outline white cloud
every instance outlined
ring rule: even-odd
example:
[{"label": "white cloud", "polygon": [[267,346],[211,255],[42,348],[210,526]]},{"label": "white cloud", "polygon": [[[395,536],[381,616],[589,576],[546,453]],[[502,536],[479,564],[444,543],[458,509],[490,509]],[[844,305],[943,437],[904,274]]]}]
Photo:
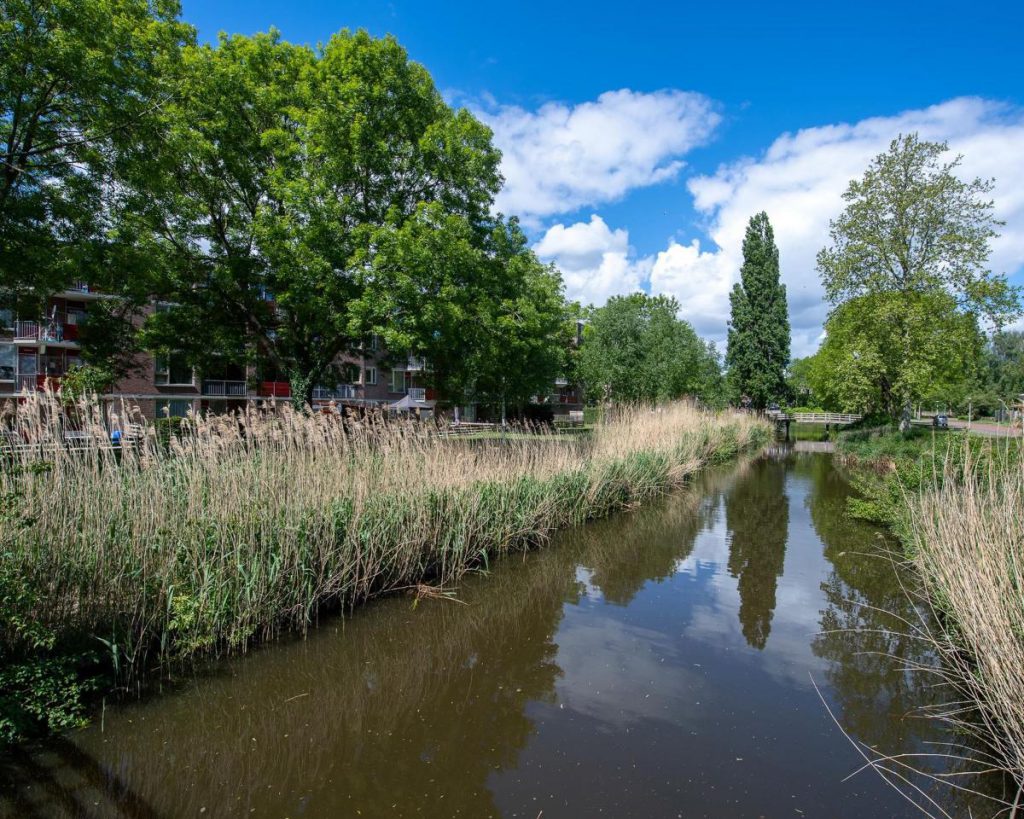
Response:
[{"label": "white cloud", "polygon": [[551,102],[532,112],[519,106],[484,105],[473,112],[493,129],[496,144],[503,152],[502,171],[507,181],[496,202],[500,211],[518,215],[529,223],[536,223],[537,219],[615,200],[632,190],[674,179],[684,166],[681,156],[708,140],[721,119],[710,99],[700,94],[669,89],[645,94],[626,89],[602,93],[596,100],[572,106]]},{"label": "white cloud", "polygon": [[686,244],[671,238],[665,249],[651,256],[637,256],[630,246],[626,228],[611,229],[598,214],[587,222],[553,225],[535,247],[539,255],[558,264],[564,275],[570,297],[600,305],[610,296],[644,289],[677,297],[681,314],[703,335],[720,343],[725,339],[729,309],[728,293],[740,274],[742,238],[751,215],[765,209],[772,222],[789,299],[793,355],[813,353],[822,339],[822,325],[828,310],[815,266],[816,252],[828,242],[828,224],[843,208],[842,194],[851,179],[860,178],[871,159],[885,150],[899,133],[919,132],[924,139],[949,141],[951,152],[963,154],[962,176],[997,179],[993,195],[997,216],[1007,223],[993,244],[992,269],[1012,276],[1024,268],[1024,161],[1024,111],[1000,103],[963,97],[925,109],[847,124],[821,126],[778,137],[760,158],[744,158],[720,167],[714,174],[691,178],[688,183],[697,211],[705,216],[710,243],[706,248],[696,239]]},{"label": "white cloud", "polygon": [[669,294],[676,297],[680,304],[679,316],[690,322],[699,334],[714,338],[719,341],[729,314],[728,294],[732,285],[733,275],[729,260],[721,253],[702,251],[698,240],[694,239],[688,246],[671,240],[667,249],[658,253],[653,263],[649,280],[649,292]]},{"label": "white cloud", "polygon": [[648,278],[651,265],[651,259],[632,260],[627,231],[623,229],[611,230],[600,216],[592,215],[589,222],[579,222],[568,226],[557,224],[551,227],[533,248],[544,261],[555,261],[563,276],[568,297],[586,303],[603,304],[609,296],[639,291]]},{"label": "white cloud", "polygon": [[[709,218],[709,234],[718,247],[714,265],[704,254],[678,255],[670,277],[659,285],[652,278],[651,287],[684,297],[693,290],[686,286],[707,277],[712,266],[728,283],[719,282],[706,308],[708,320],[728,313],[728,288],[738,276],[743,235],[750,216],[764,209],[772,221],[790,303],[794,355],[808,354],[816,348],[827,309],[815,267],[816,252],[828,242],[828,222],[843,209],[842,193],[851,179],[861,176],[869,161],[901,133],[918,132],[924,139],[949,141],[951,151],[963,154],[962,176],[996,177],[994,196],[997,215],[1007,223],[1000,238],[993,243],[992,269],[1013,275],[1024,263],[1024,164],[1016,160],[1024,154],[1024,112],[996,102],[964,97],[925,109],[905,112],[897,116],[866,119],[857,123],[815,127],[779,137],[759,159],[746,158],[719,168],[715,174],[691,179],[688,184],[698,210]],[[724,336],[724,325],[711,335]]]}]

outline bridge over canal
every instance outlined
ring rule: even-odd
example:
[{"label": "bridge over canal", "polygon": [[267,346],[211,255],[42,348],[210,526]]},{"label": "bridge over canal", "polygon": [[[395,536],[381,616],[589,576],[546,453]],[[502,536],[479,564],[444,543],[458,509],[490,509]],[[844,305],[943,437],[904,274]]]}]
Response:
[{"label": "bridge over canal", "polygon": [[785,436],[788,440],[791,424],[810,424],[823,425],[829,430],[834,426],[847,426],[858,422],[864,417],[860,414],[819,412],[811,413],[789,413],[782,411],[769,412],[765,415],[776,424],[777,431],[785,431]]}]

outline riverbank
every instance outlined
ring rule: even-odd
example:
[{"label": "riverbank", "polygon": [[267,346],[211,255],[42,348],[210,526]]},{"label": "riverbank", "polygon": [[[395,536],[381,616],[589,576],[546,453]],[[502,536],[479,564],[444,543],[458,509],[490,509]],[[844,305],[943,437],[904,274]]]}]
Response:
[{"label": "riverbank", "polygon": [[[907,662],[930,662],[930,648],[900,628],[914,610],[889,562],[876,556],[879,529],[844,516],[851,488],[830,457],[769,446],[762,457],[742,457],[699,471],[686,486],[631,511],[558,533],[549,548],[517,555],[458,581],[458,601],[387,596],[344,617],[324,617],[305,639],[285,639],[217,661],[156,697],[108,702],[101,722],[0,758],[0,816],[213,817],[612,816],[620,817],[742,816],[916,819],[921,813],[869,770],[852,776],[862,763],[823,709],[815,684],[853,739],[893,755],[948,748],[964,740],[934,721],[907,718],[908,712],[942,700],[929,678],[905,673]],[[949,816],[991,816],[987,801],[944,789],[930,792]],[[998,791],[999,781],[955,779],[970,788]],[[932,774],[954,774],[956,765],[930,757]]]},{"label": "riverbank", "polygon": [[[115,452],[98,444],[75,451],[53,450],[42,463],[23,452],[0,471],[0,606],[0,732],[8,739],[43,728],[56,731],[82,722],[89,693],[134,684],[150,674],[163,675],[197,657],[238,650],[283,631],[309,629],[321,613],[355,605],[375,595],[402,589],[423,595],[446,594],[462,574],[502,554],[543,544],[553,532],[637,503],[680,485],[700,467],[765,444],[771,428],[746,416],[704,414],[682,403],[661,408],[621,410],[582,439],[552,443],[542,436],[474,447],[446,439],[424,426],[302,415],[291,410],[195,420],[165,448],[151,431],[142,447]],[[41,420],[35,436],[58,435]],[[57,417],[40,405],[38,418]]]},{"label": "riverbank", "polygon": [[853,515],[887,524],[901,540],[907,558],[920,577],[925,601],[935,615],[921,631],[942,661],[937,673],[958,695],[958,702],[934,713],[980,741],[990,755],[977,761],[980,767],[999,766],[1024,786],[1024,607],[1024,455],[1017,441],[979,438],[962,433],[930,435],[924,432],[904,439],[897,436],[839,442],[840,459],[858,473],[856,481],[864,498],[850,502]]}]

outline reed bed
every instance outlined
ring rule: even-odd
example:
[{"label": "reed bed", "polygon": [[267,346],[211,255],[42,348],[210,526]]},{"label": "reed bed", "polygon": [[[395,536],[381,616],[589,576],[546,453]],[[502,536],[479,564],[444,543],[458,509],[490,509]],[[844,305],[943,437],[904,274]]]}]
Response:
[{"label": "reed bed", "polygon": [[18,409],[24,436],[38,445],[6,452],[0,472],[0,588],[3,605],[0,644],[9,656],[73,642],[103,646],[122,681],[141,669],[239,648],[287,629],[307,629],[322,611],[354,605],[374,595],[403,588],[449,587],[468,569],[487,566],[496,556],[543,544],[552,531],[610,513],[677,486],[702,465],[764,443],[771,432],[762,422],[744,416],[708,414],[685,404],[619,410],[585,439],[557,440],[543,433],[496,442],[448,439],[431,425],[297,412],[288,407],[258,408],[227,416],[188,418],[179,433],[161,442],[152,426],[138,445],[112,449],[98,409],[84,404],[74,412],[81,435],[75,450],[46,442],[62,440],[63,424],[53,396],[40,396]]},{"label": "reed bed", "polygon": [[939,672],[958,694],[958,699],[936,713],[979,741],[987,748],[983,758],[986,767],[1002,767],[1020,785],[1015,797],[1004,806],[1013,816],[1024,810],[1024,576],[1024,456],[1019,449],[992,443],[985,452],[967,446],[945,459],[929,488],[909,498],[910,555],[922,578],[925,594],[937,617],[927,633],[942,661]]}]

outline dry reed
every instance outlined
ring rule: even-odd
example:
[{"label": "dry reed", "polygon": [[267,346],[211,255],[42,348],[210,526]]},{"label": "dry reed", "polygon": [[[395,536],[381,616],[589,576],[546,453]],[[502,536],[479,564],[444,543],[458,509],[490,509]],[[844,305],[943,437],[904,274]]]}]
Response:
[{"label": "dry reed", "polygon": [[[770,432],[763,423],[743,416],[707,414],[685,404],[622,410],[587,437],[571,440],[537,433],[494,442],[448,439],[428,425],[295,412],[289,407],[255,408],[230,416],[188,418],[179,434],[162,444],[151,426],[140,445],[112,449],[98,409],[84,404],[74,410],[81,438],[73,451],[62,444],[64,423],[53,396],[33,397],[19,409],[22,437],[35,443],[2,456],[0,498],[8,498],[7,521],[0,530],[0,578],[18,582],[18,616],[40,624],[60,638],[102,639],[123,677],[155,657],[162,663],[246,645],[285,629],[306,629],[323,609],[352,605],[375,594],[425,583],[444,589],[466,571],[504,553],[544,543],[551,532],[621,508],[678,485],[703,464],[764,442]],[[0,638],[10,643],[19,636],[0,623]]]},{"label": "dry reed", "polygon": [[959,698],[936,713],[987,746],[986,765],[995,760],[1021,785],[1008,808],[1014,816],[1021,808],[1024,785],[1024,456],[1018,448],[999,453],[997,444],[980,454],[966,444],[960,457],[948,457],[937,480],[928,489],[909,499],[910,510],[911,555],[923,581],[925,594],[936,615],[928,634],[942,660],[938,673],[956,690]]}]

